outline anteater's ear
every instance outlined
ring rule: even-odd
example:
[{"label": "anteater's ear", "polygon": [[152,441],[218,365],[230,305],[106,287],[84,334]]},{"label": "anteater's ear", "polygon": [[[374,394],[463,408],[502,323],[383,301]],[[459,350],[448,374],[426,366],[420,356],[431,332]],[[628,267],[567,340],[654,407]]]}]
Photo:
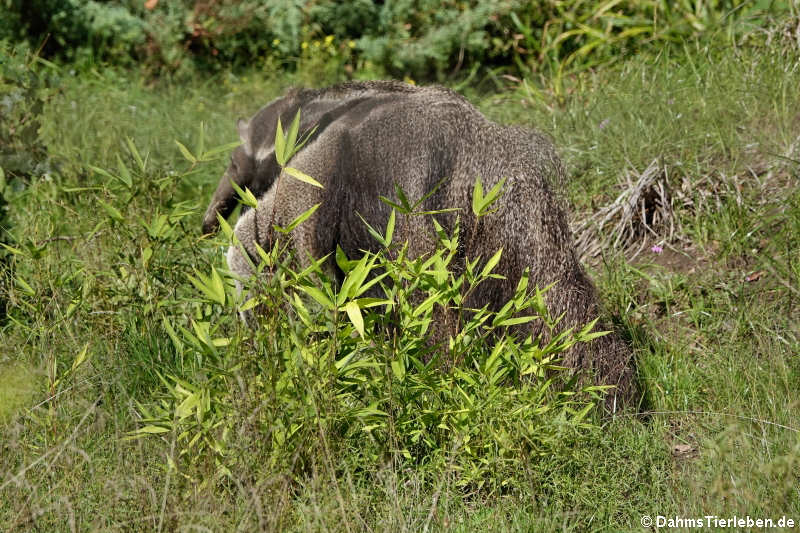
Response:
[{"label": "anteater's ear", "polygon": [[245,151],[249,154],[251,152],[250,133],[250,126],[249,122],[244,119],[239,118],[237,122],[237,129]]}]

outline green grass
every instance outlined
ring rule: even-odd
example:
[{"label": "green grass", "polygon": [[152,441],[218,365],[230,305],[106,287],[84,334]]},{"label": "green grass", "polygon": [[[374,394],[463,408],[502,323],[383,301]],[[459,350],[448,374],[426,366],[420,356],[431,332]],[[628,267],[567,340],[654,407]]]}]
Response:
[{"label": "green grass", "polygon": [[[450,462],[411,465],[391,458],[372,462],[336,434],[323,434],[325,443],[309,441],[302,468],[268,444],[271,436],[248,420],[259,401],[250,396],[248,382],[268,373],[263,350],[245,344],[229,385],[237,410],[231,447],[231,476],[220,479],[209,457],[183,458],[178,471],[166,469],[174,438],[123,439],[136,427],[141,405],[153,405],[165,390],[156,372],[194,378],[199,362],[182,358],[158,317],[165,308],[172,317],[215,318],[233,332],[238,326],[229,309],[209,308],[184,276],[224,263],[222,245],[199,239],[200,216],[225,162],[213,162],[190,173],[173,140],[196,150],[202,120],[207,148],[235,140],[235,117],[247,115],[278,94],[287,83],[257,72],[241,78],[221,77],[192,84],[145,86],[134,74],[86,73],[67,79],[44,113],[41,134],[48,151],[61,168],[50,179],[35,177],[12,195],[9,217],[19,253],[9,261],[33,292],[18,284],[7,296],[10,319],[3,326],[0,374],[0,531],[139,530],[403,530],[640,531],[640,515],[800,517],[800,391],[800,102],[798,49],[777,41],[767,48],[718,49],[691,45],[654,56],[644,56],[571,80],[574,90],[562,107],[550,93],[522,87],[507,94],[475,97],[484,112],[498,121],[535,125],[553,135],[571,171],[564,191],[578,220],[614,200],[627,174],[641,172],[655,158],[668,168],[677,232],[660,255],[646,249],[630,262],[620,250],[610,249],[590,263],[608,313],[634,345],[647,415],[595,420],[600,429],[563,433],[561,446],[551,454],[514,463],[513,490],[458,485]],[[148,159],[146,169],[134,176],[134,187],[111,186],[87,164],[116,171],[118,154],[135,169],[125,140],[128,136]],[[138,219],[150,222],[158,212],[173,215],[173,239],[150,240]],[[122,209],[125,222],[114,222],[97,202],[99,198]],[[74,361],[87,345],[89,358],[72,370]],[[154,248],[149,263],[141,255],[148,246]],[[265,401],[260,408],[288,409]]]},{"label": "green grass", "polygon": [[12,361],[0,366],[0,420],[6,420],[19,411],[28,406],[35,397],[36,393],[36,376],[24,364],[17,361]]}]

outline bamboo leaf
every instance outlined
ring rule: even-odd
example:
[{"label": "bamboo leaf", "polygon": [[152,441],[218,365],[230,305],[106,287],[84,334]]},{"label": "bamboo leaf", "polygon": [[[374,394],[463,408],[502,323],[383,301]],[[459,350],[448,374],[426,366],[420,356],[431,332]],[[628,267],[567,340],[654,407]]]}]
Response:
[{"label": "bamboo leaf", "polygon": [[302,285],[298,287],[305,292],[324,307],[329,310],[334,308],[333,303],[327,295],[317,287]]},{"label": "bamboo leaf", "polygon": [[71,371],[73,371],[86,361],[87,357],[88,347],[88,343],[83,349],[76,357],[72,364]]},{"label": "bamboo leaf", "polygon": [[217,212],[216,216],[221,229],[227,238],[231,238],[234,234],[233,229],[224,217]]},{"label": "bamboo leaf", "polygon": [[285,166],[287,160],[285,151],[286,145],[286,141],[282,127],[281,122],[279,117],[277,121],[275,140],[274,144],[276,160],[281,167]]},{"label": "bamboo leaf", "polygon": [[142,434],[156,434],[165,433],[170,431],[170,429],[160,426],[148,425],[138,429],[134,433],[135,435]]},{"label": "bamboo leaf", "polygon": [[98,201],[109,216],[114,220],[120,222],[124,221],[124,218],[122,214],[118,209],[111,205],[103,201],[98,199]]},{"label": "bamboo leaf", "polygon": [[259,303],[258,298],[249,298],[240,308],[240,311],[243,312],[250,310],[256,307]]},{"label": "bamboo leaf", "polygon": [[29,296],[35,296],[35,291],[22,277],[18,276],[15,279],[16,284],[18,285],[23,292]]},{"label": "bamboo leaf", "polygon": [[0,242],[0,246],[1,246],[10,252],[15,255],[25,255],[23,251],[17,248],[11,246],[5,243]]},{"label": "bamboo leaf", "polygon": [[401,360],[396,360],[391,362],[391,366],[393,374],[400,381],[404,380],[405,375],[405,366]]},{"label": "bamboo leaf", "polygon": [[379,298],[360,298],[356,300],[360,308],[363,309],[383,305],[393,305],[394,303],[392,300]]},{"label": "bamboo leaf", "polygon": [[391,244],[394,231],[395,227],[395,220],[396,214],[394,209],[392,209],[389,218],[386,229],[384,242],[385,241],[387,247]]},{"label": "bamboo leaf", "polygon": [[347,274],[357,263],[357,261],[350,261],[341,247],[337,244],[335,256],[336,263],[343,273]]},{"label": "bamboo leaf", "polygon": [[496,202],[499,197],[506,180],[503,178],[493,187],[490,190],[484,197],[482,206],[481,211],[485,211],[485,209],[489,207]]},{"label": "bamboo leaf", "polygon": [[194,164],[197,162],[197,158],[181,143],[176,139],[175,142],[184,158]]},{"label": "bamboo leaf", "polygon": [[223,305],[225,304],[225,289],[223,281],[220,275],[216,269],[212,265],[212,269],[211,284],[212,288],[216,297],[216,301]]},{"label": "bamboo leaf", "polygon": [[194,393],[188,396],[184,401],[179,404],[175,411],[175,414],[179,419],[183,419],[191,415],[195,409],[199,406],[200,402],[200,394]]},{"label": "bamboo leaf", "polygon": [[125,184],[128,189],[132,189],[132,178],[129,170],[122,160],[119,154],[116,154],[116,157],[118,165],[118,169],[120,174],[119,179]]},{"label": "bamboo leaf", "polygon": [[530,322],[539,318],[538,316],[527,316],[523,317],[520,317],[507,319],[499,322],[496,326],[510,326],[522,324]]},{"label": "bamboo leaf", "polygon": [[441,186],[450,178],[444,177],[426,194],[421,198],[413,205],[412,209],[415,209],[421,205],[429,198],[438,191]]},{"label": "bamboo leaf", "polygon": [[412,311],[412,316],[418,316],[433,307],[440,297],[440,293],[436,292],[430,296],[417,307]]},{"label": "bamboo leaf", "polygon": [[89,168],[95,172],[101,175],[114,180],[118,180],[122,181],[121,178],[120,178],[101,168],[90,165],[89,164]]},{"label": "bamboo leaf", "polygon": [[300,109],[298,109],[296,114],[290,126],[289,131],[287,137],[286,144],[285,148],[288,153],[286,155],[289,160],[296,152],[296,144],[299,127],[300,117]]},{"label": "bamboo leaf", "polygon": [[317,129],[316,124],[311,130],[307,132],[301,141],[296,145],[294,149],[294,153],[298,152],[310,139],[313,136]]},{"label": "bamboo leaf", "polygon": [[401,203],[405,213],[409,213],[414,210],[410,203],[403,190],[399,185],[395,183],[394,187],[397,195]]},{"label": "bamboo leaf", "polygon": [[474,184],[472,202],[472,207],[473,213],[477,216],[481,216],[481,210],[480,208],[483,203],[483,189],[480,176],[478,176]]},{"label": "bamboo leaf", "polygon": [[307,210],[291,221],[289,225],[285,227],[275,226],[278,231],[282,233],[289,233],[299,225],[313,215],[316,210],[320,207],[321,203],[318,203]]},{"label": "bamboo leaf", "polygon": [[383,202],[389,206],[404,214],[408,214],[408,211],[400,205],[394,202],[383,196],[379,196],[379,200]]},{"label": "bamboo leaf", "polygon": [[481,273],[481,277],[488,276],[492,270],[493,270],[500,260],[502,253],[503,248],[500,248],[485,265]]},{"label": "bamboo leaf", "polygon": [[359,334],[363,338],[364,336],[364,324],[362,314],[357,302],[355,301],[349,301],[345,306],[345,310],[348,316]]},{"label": "bamboo leaf", "polygon": [[188,274],[187,276],[192,284],[209,299],[224,306],[225,300],[225,295],[224,286],[218,273],[212,266],[212,275],[208,278],[203,275],[195,269],[198,279]]},{"label": "bamboo leaf", "polygon": [[319,188],[325,188],[322,184],[310,176],[295,168],[291,167],[285,167],[284,170],[285,172],[294,178]]},{"label": "bamboo leaf", "polygon": [[230,178],[230,183],[237,194],[240,202],[256,210],[258,204],[257,200],[253,193],[247,187],[243,190]]},{"label": "bamboo leaf", "polygon": [[384,273],[377,276],[372,279],[368,282],[361,285],[359,289],[354,293],[354,297],[357,297],[369,290],[373,286],[378,283],[384,278],[390,274],[388,272],[384,272]]},{"label": "bamboo leaf", "polygon": [[575,423],[582,421],[595,405],[593,403],[589,403],[580,411],[573,416],[572,422]]},{"label": "bamboo leaf", "polygon": [[367,222],[359,213],[355,213],[362,221],[366,226],[369,233],[380,243],[385,247],[387,246],[384,237]]},{"label": "bamboo leaf", "polygon": [[202,161],[210,161],[214,160],[218,156],[228,152],[234,149],[242,144],[241,140],[235,142],[227,143],[216,147],[209,150],[203,153],[199,159]]},{"label": "bamboo leaf", "polygon": [[146,160],[142,158],[141,154],[135,145],[132,138],[126,136],[126,142],[130,152],[137,164],[139,168],[140,172],[144,173],[146,170]]}]

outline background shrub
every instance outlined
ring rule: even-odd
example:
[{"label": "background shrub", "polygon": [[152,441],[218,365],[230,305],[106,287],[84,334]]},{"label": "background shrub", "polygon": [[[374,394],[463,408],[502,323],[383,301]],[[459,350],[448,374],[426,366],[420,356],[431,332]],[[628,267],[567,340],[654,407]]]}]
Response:
[{"label": "background shrub", "polygon": [[460,2],[417,0],[339,2],[332,0],[256,0],[159,1],[117,0],[107,1],[3,0],[7,13],[0,24],[0,38],[29,42],[32,47],[42,47],[45,57],[144,65],[154,73],[220,69],[222,65],[249,66],[265,61],[293,69],[302,63],[304,52],[317,43],[332,45],[353,74],[438,79],[475,75],[482,66],[489,77],[502,73],[522,75],[538,72],[562,75],[623,57],[641,48],[708,34],[729,40],[754,27],[768,25],[772,15],[798,14],[794,2],[729,0],[704,1],[628,0],[599,3],[580,0],[472,0]]},{"label": "background shrub", "polygon": [[[597,427],[586,419],[608,386],[580,386],[558,362],[564,350],[607,333],[592,332],[594,321],[578,331],[560,330],[544,305],[545,288],[529,287],[527,273],[518,281],[515,297],[499,310],[469,309],[463,303],[479,284],[500,276],[493,272],[503,253],[499,250],[491,257],[465,257],[465,269],[452,264],[459,247],[459,227],[447,235],[433,217],[430,230],[439,245],[434,253],[413,259],[407,256],[408,242],[393,242],[396,214],[432,217],[414,212],[422,200],[411,206],[400,188],[385,230],[366,227],[383,249],[350,259],[337,249],[336,261],[345,276],[339,286],[320,270],[323,257],[300,272],[285,240],[279,237],[260,251],[260,260],[253,279],[239,279],[245,289],[240,293],[233,289],[232,276],[213,267],[186,277],[199,293],[202,312],[184,325],[178,316],[163,314],[143,301],[130,302],[148,314],[158,314],[180,360],[193,362],[191,374],[161,376],[168,392],[160,402],[141,403],[142,426],[132,436],[159,435],[177,437],[175,460],[184,457],[191,462],[214,460],[216,476],[229,476],[238,456],[230,453],[240,412],[261,413],[249,419],[269,441],[269,462],[296,471],[304,470],[317,455],[330,457],[329,441],[356,454],[369,464],[384,463],[457,465],[459,486],[484,486],[492,492],[514,490],[513,474],[522,461],[560,449],[565,434],[575,435]],[[294,154],[299,114],[275,151],[281,165]],[[181,238],[169,226],[170,217],[163,215],[144,227],[167,242]],[[542,320],[553,337],[548,343],[517,331],[514,326]],[[434,344],[431,325],[442,310],[453,320],[448,337]],[[487,215],[501,194],[499,186],[472,208],[477,218]],[[237,310],[256,313],[248,322],[253,329],[230,328]],[[220,218],[222,230],[230,246],[242,246],[229,224]],[[315,206],[276,234],[286,234],[315,211]],[[253,194],[237,189],[242,202],[255,209]],[[233,377],[238,375],[243,400],[234,399]],[[182,146],[185,157],[195,164],[209,157],[196,156]],[[103,170],[105,176],[117,179],[132,172],[120,166],[120,177]],[[152,246],[142,263],[154,266]],[[122,212],[107,208],[112,219]],[[484,431],[490,420],[496,421],[491,431]],[[250,409],[235,406],[244,400]]]}]

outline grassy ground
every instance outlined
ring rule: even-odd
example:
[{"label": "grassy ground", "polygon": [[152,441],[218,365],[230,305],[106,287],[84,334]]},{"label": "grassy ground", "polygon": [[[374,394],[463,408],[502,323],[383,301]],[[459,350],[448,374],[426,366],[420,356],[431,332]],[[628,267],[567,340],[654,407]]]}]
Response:
[{"label": "grassy ground", "polygon": [[[206,147],[235,141],[235,117],[248,115],[286,86],[261,73],[151,88],[126,75],[85,73],[67,80],[46,111],[41,134],[60,170],[16,190],[9,216],[18,245],[11,261],[18,281],[9,296],[9,319],[1,330],[6,353],[0,357],[0,531],[141,530],[427,530],[641,530],[641,515],[790,517],[800,522],[800,304],[800,61],[797,47],[776,39],[763,48],[720,49],[691,45],[624,63],[576,80],[564,105],[527,83],[500,95],[472,95],[479,107],[494,120],[534,125],[553,135],[571,172],[565,188],[577,226],[612,201],[655,160],[669,201],[668,217],[648,230],[633,217],[620,244],[584,258],[597,279],[606,309],[635,347],[645,415],[594,419],[599,428],[565,436],[558,453],[515,462],[514,491],[458,486],[448,464],[409,465],[394,461],[365,463],[359,449],[339,449],[335,440],[301,472],[273,460],[260,432],[241,429],[231,446],[238,463],[225,480],[209,482],[216,466],[201,459],[182,462],[177,472],[165,467],[175,451],[175,438],[124,439],[141,413],[164,389],[156,372],[188,375],[193,366],[180,358],[163,328],[151,322],[160,308],[184,301],[186,313],[206,316],[185,274],[222,264],[222,247],[199,237],[200,215],[225,162],[211,162],[189,173],[174,139],[195,150],[202,120]],[[112,187],[87,165],[116,170],[118,153],[131,168],[139,168],[126,143],[128,136],[147,158],[129,186]],[[159,213],[168,214],[173,228],[170,239],[147,239],[143,232]],[[255,408],[242,393],[242,421]],[[121,208],[119,221],[97,201]],[[235,397],[244,387],[233,378],[229,385]],[[602,239],[603,229],[588,234],[588,243]]]}]

